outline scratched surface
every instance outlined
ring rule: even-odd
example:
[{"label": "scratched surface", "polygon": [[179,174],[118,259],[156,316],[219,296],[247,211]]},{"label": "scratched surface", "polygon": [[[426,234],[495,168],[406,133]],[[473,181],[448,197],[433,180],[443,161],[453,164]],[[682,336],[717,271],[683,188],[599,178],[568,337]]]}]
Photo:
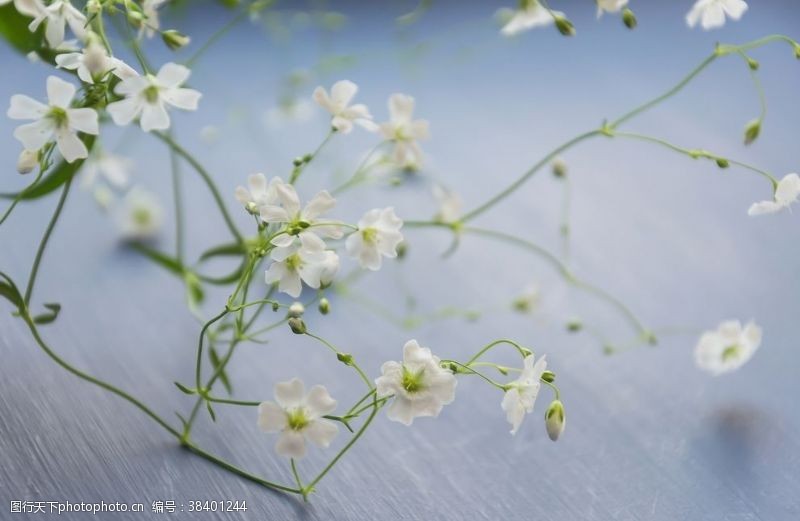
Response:
[{"label": "scratched surface", "polygon": [[[561,387],[569,421],[562,441],[550,443],[540,419],[551,395],[544,389],[536,411],[512,438],[499,406],[501,396],[477,380],[461,379],[457,399],[437,420],[422,419],[409,429],[380,416],[364,438],[320,485],[310,504],[258,487],[179,449],[174,439],[125,402],[64,372],[37,348],[23,324],[0,305],[0,519],[11,519],[10,500],[140,502],[148,509],[154,500],[245,500],[248,513],[172,515],[180,519],[360,519],[791,520],[800,518],[800,410],[798,406],[800,255],[797,213],[750,220],[745,212],[750,202],[770,196],[764,180],[735,169],[724,171],[644,144],[598,139],[566,153],[573,187],[571,264],[578,274],[621,297],[655,330],[667,330],[659,344],[607,358],[594,334],[568,335],[563,326],[568,317],[580,316],[606,341],[622,347],[633,334],[622,317],[600,301],[565,287],[547,263],[511,247],[468,236],[450,259],[439,258],[451,239],[438,231],[408,231],[410,257],[358,282],[357,293],[375,302],[335,295],[330,317],[309,313],[309,327],[356,356],[371,376],[413,336],[444,357],[464,358],[495,337],[512,337],[547,355]],[[399,2],[363,8],[352,2],[338,7],[351,17],[342,32],[329,36],[304,27],[286,41],[245,22],[197,65],[191,82],[204,92],[200,113],[175,116],[177,138],[209,168],[233,207],[232,189],[254,170],[285,175],[292,157],[312,150],[325,133],[325,118],[318,113],[307,122],[276,125],[266,114],[280,92],[280,79],[289,71],[318,64],[323,52],[355,57],[346,69],[319,76],[303,92],[346,76],[361,85],[360,98],[383,120],[385,97],[398,90],[417,96],[419,115],[432,121],[433,138],[425,144],[431,175],[461,191],[469,207],[478,204],[558,144],[664,90],[703,58],[717,41],[742,42],[774,31],[797,35],[800,8],[792,2],[761,2],[739,23],[710,34],[686,30],[681,20],[688,3],[639,9],[640,29],[629,34],[610,16],[596,23],[588,1],[570,8],[580,36],[568,41],[544,30],[508,43],[485,19],[495,6],[442,2],[408,32],[385,29],[408,7]],[[57,352],[74,365],[130,391],[170,421],[192,404],[171,382],[191,382],[198,324],[184,308],[181,283],[120,245],[112,222],[96,208],[88,192],[75,188],[47,251],[34,302],[60,301],[63,315],[42,333]],[[745,66],[734,58],[717,63],[683,94],[627,127],[758,164],[780,175],[798,169],[800,69],[789,48],[777,46],[757,52],[770,109],[761,140],[748,149],[741,146],[741,128],[759,109]],[[326,385],[345,408],[363,392],[357,379],[319,345],[279,330],[267,345],[242,345],[230,366],[237,398],[270,399],[272,383],[295,376]],[[202,414],[195,433],[197,443],[253,472],[290,484],[288,466],[271,450],[274,439],[257,431],[254,410],[219,406],[216,425]],[[561,185],[545,172],[475,224],[516,233],[558,252]],[[695,369],[691,354],[697,332],[727,318],[756,319],[765,329],[764,346],[741,372],[715,379]],[[0,230],[0,268],[22,283],[56,198],[21,206]],[[341,197],[336,216],[354,218],[373,205],[393,204],[404,218],[427,218],[436,208],[422,181],[412,181],[398,188],[382,182]],[[104,146],[136,158],[135,182],[157,192],[166,206],[170,200],[167,150],[149,136],[111,129]],[[359,130],[332,143],[300,184],[305,197],[351,171],[376,139]],[[188,250],[194,256],[227,235],[198,176],[183,168],[189,221]],[[20,91],[42,96],[47,70],[0,48],[0,100]],[[477,323],[455,318],[422,324],[411,332],[375,314],[376,309],[404,318],[409,291],[416,297],[409,312],[420,317],[450,305],[483,313]],[[25,181],[12,173],[17,151],[10,120],[0,120],[3,190],[18,188]],[[200,43],[227,14],[209,6],[203,14],[176,23]],[[541,304],[531,316],[508,312],[509,302],[533,281],[541,286]],[[315,449],[299,468],[305,478],[321,467],[328,454]],[[226,293],[210,290],[205,311],[209,315],[222,307]],[[211,146],[199,139],[200,127],[216,125],[221,135]],[[167,225],[158,246],[171,252],[173,232]],[[149,513],[100,516],[109,519],[161,518]],[[153,42],[155,63],[170,58]],[[246,215],[236,215],[241,228],[251,224]]]}]

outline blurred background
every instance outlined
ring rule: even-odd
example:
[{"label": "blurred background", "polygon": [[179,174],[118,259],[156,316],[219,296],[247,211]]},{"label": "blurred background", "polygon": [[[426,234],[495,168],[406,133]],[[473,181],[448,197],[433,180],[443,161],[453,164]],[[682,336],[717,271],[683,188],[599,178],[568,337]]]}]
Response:
[{"label": "blurred background", "polygon": [[[548,440],[541,420],[551,394],[543,388],[537,408],[515,437],[509,435],[498,392],[476,380],[460,379],[458,397],[437,420],[421,419],[409,429],[380,416],[365,437],[322,483],[309,505],[248,483],[178,449],[173,440],[132,407],[62,371],[37,349],[23,323],[6,312],[0,315],[0,451],[0,499],[94,501],[247,500],[248,515],[230,514],[230,519],[680,519],[797,519],[800,514],[800,435],[798,321],[800,238],[796,212],[751,219],[746,212],[751,202],[771,198],[767,182],[738,168],[723,169],[644,143],[598,138],[564,153],[571,190],[569,263],[580,277],[614,293],[660,336],[658,345],[626,349],[635,338],[623,316],[603,302],[566,286],[549,264],[519,249],[467,235],[454,255],[442,258],[452,239],[443,230],[406,230],[409,256],[361,279],[347,294],[333,295],[331,315],[307,314],[308,327],[355,356],[372,376],[413,337],[442,357],[465,358],[494,338],[513,338],[544,355],[557,376],[568,418],[567,430],[557,445]],[[416,115],[432,122],[424,167],[416,174],[388,172],[340,197],[333,215],[351,221],[372,207],[393,205],[405,220],[429,219],[438,209],[430,189],[434,180],[460,193],[469,210],[514,180],[554,147],[668,89],[712,51],[716,42],[741,43],[775,32],[797,38],[800,7],[792,1],[753,2],[742,20],[710,33],[687,28],[683,18],[693,2],[631,2],[640,26],[629,32],[616,15],[597,17],[590,1],[551,2],[574,22],[578,35],[564,39],[552,26],[504,39],[494,15],[503,2],[395,2],[278,2],[255,20],[244,20],[214,45],[193,68],[190,85],[204,93],[197,113],[172,113],[176,139],[210,170],[243,230],[252,223],[232,195],[250,172],[287,176],[294,157],[313,151],[328,131],[329,116],[309,100],[314,87],[350,78],[377,121],[388,119],[387,98],[397,91],[416,97]],[[95,203],[91,190],[74,190],[47,251],[37,289],[39,302],[59,301],[64,310],[44,334],[68,361],[128,390],[168,418],[191,407],[192,399],[179,393],[171,382],[192,380],[198,323],[185,308],[182,282],[123,245],[113,219]],[[800,63],[786,44],[776,44],[754,51],[769,108],[760,139],[747,148],[742,144],[744,125],[759,114],[758,98],[744,63],[734,56],[718,61],[675,98],[627,124],[625,128],[761,166],[779,177],[798,169]],[[267,345],[243,345],[229,366],[237,398],[271,400],[273,383],[299,375],[309,385],[322,382],[343,405],[362,395],[358,381],[321,346],[279,330]],[[502,204],[473,223],[517,235],[560,253],[564,183],[544,169]],[[254,472],[288,482],[292,474],[272,448],[275,439],[257,431],[255,410],[219,407],[216,425],[203,416],[196,429],[196,441]],[[133,159],[133,183],[155,193],[166,210],[157,248],[173,250],[169,152],[163,144],[135,127],[125,130],[106,125],[101,138],[104,149]],[[740,372],[715,378],[695,368],[692,353],[698,334],[726,319],[756,320],[765,329],[763,346]],[[0,230],[0,269],[23,281],[56,200],[51,197],[20,206]],[[163,8],[162,25],[191,35],[193,44],[176,55],[155,38],[144,47],[153,64],[184,60],[236,13],[210,1]],[[348,177],[379,138],[359,128],[332,141],[304,174],[298,188],[303,199]],[[188,259],[228,238],[209,193],[188,165],[184,167]],[[49,68],[1,47],[0,100],[21,92],[42,99]],[[17,123],[0,118],[0,191],[15,191],[31,180],[14,173],[19,144],[11,135]],[[228,290],[208,288],[207,314],[221,308]],[[324,463],[327,452],[314,450],[300,468],[307,475]],[[536,286],[535,303],[522,313],[512,304]],[[575,316],[587,330],[570,335],[564,327]]]}]

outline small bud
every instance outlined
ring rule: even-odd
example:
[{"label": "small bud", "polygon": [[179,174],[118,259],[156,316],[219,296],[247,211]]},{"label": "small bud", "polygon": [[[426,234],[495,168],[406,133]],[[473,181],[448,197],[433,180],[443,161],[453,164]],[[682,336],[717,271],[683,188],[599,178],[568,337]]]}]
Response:
[{"label": "small bud", "polygon": [[566,328],[568,332],[573,333],[580,332],[583,328],[583,323],[578,319],[572,319],[567,322]]},{"label": "small bud", "polygon": [[293,159],[293,165],[296,167],[298,167],[302,165],[303,163],[303,158],[298,156]]},{"label": "small bud", "polygon": [[575,36],[575,29],[572,23],[566,18],[562,16],[555,16],[555,23],[556,27],[561,34],[565,36]]},{"label": "small bud", "polygon": [[503,366],[498,365],[496,368],[503,376],[508,375],[509,372],[507,368]]},{"label": "small bud", "polygon": [[399,260],[404,259],[408,252],[408,243],[404,241],[402,241],[397,245],[396,249],[397,259]]},{"label": "small bud", "polygon": [[553,161],[552,166],[552,172],[555,177],[560,178],[564,178],[567,173],[567,164],[562,158],[558,158]]},{"label": "small bud", "polygon": [[93,14],[99,14],[102,10],[102,6],[100,0],[88,0],[86,4],[86,9],[88,13]]},{"label": "small bud", "polygon": [[752,144],[758,137],[760,133],[761,125],[760,119],[754,119],[748,123],[745,129],[745,137],[744,144],[748,145]]},{"label": "small bud", "polygon": [[311,162],[313,158],[313,155],[309,153],[306,153],[302,158],[302,162],[307,163]]},{"label": "small bud", "polygon": [[729,167],[730,165],[728,160],[723,158],[716,158],[716,163],[718,167],[724,169]]},{"label": "small bud", "polygon": [[328,299],[323,297],[320,301],[319,304],[318,308],[320,313],[324,315],[328,314],[330,310],[330,304]]},{"label": "small bud", "polygon": [[548,408],[545,415],[546,429],[549,437],[552,441],[556,441],[560,437],[564,430],[566,421],[564,408],[562,402],[559,400],[554,400]]},{"label": "small bud", "polygon": [[754,71],[758,70],[758,69],[760,65],[758,61],[754,59],[748,57],[747,60],[748,65],[750,69]]},{"label": "small bud", "polygon": [[252,215],[257,215],[260,213],[258,207],[256,203],[252,201],[249,201],[245,206],[245,210]]},{"label": "small bud", "polygon": [[144,22],[145,16],[141,12],[134,10],[126,10],[126,15],[128,19],[129,23],[135,27],[141,27],[143,20]]},{"label": "small bud", "polygon": [[191,39],[184,34],[177,31],[177,30],[172,29],[162,32],[162,38],[164,42],[170,49],[174,51],[186,46],[190,43]]},{"label": "small bud", "polygon": [[607,344],[603,346],[603,353],[608,356],[613,355],[616,351],[615,347],[609,344]]},{"label": "small bud", "polygon": [[800,59],[800,44],[795,44],[794,47],[795,57],[798,59]]},{"label": "small bud", "polygon": [[290,318],[288,323],[292,332],[299,335],[304,334],[308,331],[304,322],[301,318]]},{"label": "small bud", "polygon": [[553,371],[546,370],[542,373],[541,379],[547,382],[551,383],[555,381],[556,377],[555,373],[551,372]]},{"label": "small bud", "polygon": [[524,357],[532,356],[533,354],[533,352],[527,348],[521,347],[520,350]]},{"label": "small bud", "polygon": [[17,171],[21,174],[27,174],[34,170],[38,164],[38,151],[34,151],[23,149],[19,156],[17,164]]},{"label": "small bud", "polygon": [[273,312],[277,312],[279,310],[280,306],[278,302],[275,302],[272,304],[272,308]]},{"label": "small bud", "polygon": [[302,317],[305,311],[304,305],[299,302],[294,302],[289,308],[288,314],[290,318],[298,318]]},{"label": "small bud", "polygon": [[459,372],[459,367],[454,363],[450,363],[449,366],[450,371],[455,374],[458,374]]},{"label": "small bud", "polygon": [[338,352],[340,353],[337,353],[337,359],[341,362],[348,366],[352,364],[353,360],[353,358],[351,354]]},{"label": "small bud", "polygon": [[622,13],[622,19],[625,26],[629,29],[634,29],[637,25],[637,20],[635,15],[630,8],[625,8]]}]

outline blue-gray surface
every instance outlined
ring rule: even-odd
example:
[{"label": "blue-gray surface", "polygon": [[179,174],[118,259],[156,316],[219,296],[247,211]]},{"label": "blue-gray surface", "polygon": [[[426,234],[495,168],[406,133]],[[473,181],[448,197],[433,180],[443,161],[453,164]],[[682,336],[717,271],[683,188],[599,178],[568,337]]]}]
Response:
[{"label": "blue-gray surface", "polygon": [[[659,344],[606,358],[596,337],[564,333],[564,320],[578,314],[610,340],[623,344],[631,335],[623,318],[598,301],[565,287],[546,263],[511,247],[468,236],[453,257],[440,259],[450,240],[443,232],[408,230],[411,257],[366,278],[357,289],[402,316],[406,289],[416,295],[418,315],[450,305],[488,311],[476,324],[457,319],[428,323],[411,332],[382,320],[352,300],[335,297],[330,317],[310,316],[309,326],[356,355],[372,375],[412,336],[446,357],[464,357],[489,340],[509,336],[547,354],[561,387],[570,422],[562,441],[550,443],[540,420],[548,394],[515,438],[509,435],[496,392],[476,380],[462,379],[456,401],[435,420],[421,420],[409,429],[380,416],[361,443],[325,478],[310,504],[259,488],[179,449],[173,439],[130,405],[63,372],[35,346],[22,322],[5,311],[0,316],[0,518],[11,519],[10,500],[140,502],[226,499],[247,501],[248,514],[207,514],[208,519],[738,519],[789,520],[800,518],[800,408],[798,404],[798,214],[749,219],[747,205],[770,196],[764,180],[736,168],[725,171],[645,144],[597,138],[566,154],[574,189],[572,262],[576,273],[616,293],[655,328],[677,327],[691,334],[664,336]],[[196,66],[191,82],[204,93],[199,113],[175,115],[178,139],[207,165],[233,205],[232,189],[253,171],[284,175],[292,157],[312,150],[325,133],[326,119],[319,111],[306,123],[265,124],[287,71],[315,66],[328,53],[351,56],[344,69],[315,77],[307,88],[348,76],[362,87],[358,97],[382,120],[388,94],[405,91],[416,96],[419,115],[431,121],[433,138],[424,144],[432,175],[462,192],[468,207],[479,203],[561,142],[664,90],[703,58],[718,39],[735,44],[777,31],[797,37],[800,9],[795,2],[754,2],[743,20],[711,34],[685,28],[686,2],[635,2],[641,27],[629,33],[614,16],[595,21],[591,2],[564,2],[579,30],[569,41],[546,29],[510,41],[500,38],[489,18],[497,3],[438,2],[411,30],[392,30],[393,17],[410,9],[408,2],[335,5],[350,17],[341,32],[324,36],[295,16],[296,33],[281,40],[246,22],[225,38]],[[62,302],[63,315],[43,332],[57,351],[77,366],[130,390],[167,418],[192,404],[171,382],[191,381],[198,324],[185,309],[180,282],[119,245],[112,221],[99,212],[88,192],[74,191],[48,248],[35,300]],[[780,176],[798,169],[800,66],[786,45],[774,45],[755,52],[770,108],[761,139],[748,149],[740,145],[743,124],[758,114],[758,101],[744,64],[734,57],[717,62],[675,99],[628,124],[633,129],[758,164]],[[316,343],[280,331],[268,345],[242,346],[230,366],[238,396],[269,399],[273,382],[297,375],[309,383],[323,383],[345,404],[360,394],[357,379]],[[203,417],[196,441],[254,472],[291,482],[285,463],[271,450],[274,439],[257,431],[253,409],[219,408],[217,425]],[[539,175],[478,223],[510,231],[558,250],[561,186],[548,175]],[[693,367],[694,332],[727,318],[756,319],[765,329],[763,346],[740,372],[715,379]],[[21,206],[0,230],[0,269],[23,281],[56,198]],[[167,150],[147,134],[112,130],[105,146],[136,158],[135,181],[171,201]],[[371,206],[392,204],[407,218],[428,218],[436,206],[420,182],[401,187],[372,186],[342,197],[336,214],[352,219]],[[377,138],[358,130],[333,142],[300,184],[306,196],[352,169]],[[184,169],[192,255],[227,237],[206,189],[188,167]],[[33,66],[3,47],[0,100],[20,91],[42,96],[48,67]],[[3,190],[21,187],[26,180],[13,173],[18,145],[10,136],[15,122],[0,119]],[[204,13],[175,22],[199,43],[230,14],[210,6]],[[509,313],[507,304],[534,280],[542,286],[542,306],[532,316]],[[203,125],[218,126],[221,136],[209,146],[198,135]],[[324,461],[317,450],[299,467],[307,476]],[[212,293],[208,312],[222,306],[224,293]],[[171,249],[172,231],[167,225],[160,246]],[[147,513],[100,517],[143,520]],[[169,56],[153,41],[156,63]]]}]

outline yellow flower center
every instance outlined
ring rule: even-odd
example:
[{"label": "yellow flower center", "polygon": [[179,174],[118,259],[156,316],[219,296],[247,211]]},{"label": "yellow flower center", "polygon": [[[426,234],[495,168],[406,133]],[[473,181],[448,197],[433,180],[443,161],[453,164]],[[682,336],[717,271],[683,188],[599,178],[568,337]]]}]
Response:
[{"label": "yellow flower center", "polygon": [[378,235],[378,230],[374,228],[367,228],[362,231],[362,237],[365,243],[372,244],[377,243]]},{"label": "yellow flower center", "polygon": [[54,121],[56,127],[61,127],[67,125],[68,118],[66,110],[62,108],[58,107],[52,107],[47,115],[47,116]]},{"label": "yellow flower center", "polygon": [[723,362],[726,362],[739,356],[741,349],[739,345],[735,344],[725,348],[722,353],[721,357]]},{"label": "yellow flower center", "polygon": [[309,419],[307,417],[303,408],[298,408],[287,411],[287,425],[291,430],[298,431],[304,428],[309,423]]},{"label": "yellow flower center", "polygon": [[402,374],[402,378],[401,385],[407,392],[412,393],[418,392],[422,390],[424,386],[423,383],[423,378],[424,369],[422,369],[417,372],[413,372],[409,370],[403,365]]}]

